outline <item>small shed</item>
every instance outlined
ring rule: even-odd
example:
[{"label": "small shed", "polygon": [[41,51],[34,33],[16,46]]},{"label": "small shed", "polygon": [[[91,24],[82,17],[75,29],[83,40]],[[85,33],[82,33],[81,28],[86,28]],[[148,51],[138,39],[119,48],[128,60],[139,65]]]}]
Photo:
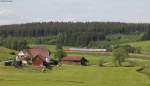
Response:
[{"label": "small shed", "polygon": [[87,65],[88,61],[88,60],[83,57],[77,56],[65,56],[64,58],[63,56],[62,63],[67,64],[74,64]]}]

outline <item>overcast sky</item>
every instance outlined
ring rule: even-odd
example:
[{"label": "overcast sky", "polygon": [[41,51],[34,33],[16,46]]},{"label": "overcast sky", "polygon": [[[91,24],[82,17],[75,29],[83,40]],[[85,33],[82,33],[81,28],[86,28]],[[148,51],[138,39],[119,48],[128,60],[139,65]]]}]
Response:
[{"label": "overcast sky", "polygon": [[1,0],[0,1],[0,24],[9,24],[20,23],[33,22],[52,21],[98,21],[105,21],[124,22],[143,23],[150,23],[150,0],[14,0],[11,2],[1,2]]}]

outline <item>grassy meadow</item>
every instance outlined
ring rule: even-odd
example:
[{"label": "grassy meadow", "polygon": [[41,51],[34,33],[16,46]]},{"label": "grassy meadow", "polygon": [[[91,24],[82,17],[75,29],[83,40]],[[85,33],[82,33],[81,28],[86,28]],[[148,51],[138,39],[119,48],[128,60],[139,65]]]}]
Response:
[{"label": "grassy meadow", "polygon": [[[149,78],[146,74],[140,73],[136,71],[139,67],[111,67],[113,66],[112,61],[112,56],[110,55],[102,55],[94,53],[95,54],[82,53],[78,53],[70,52],[72,53],[68,53],[68,55],[73,56],[83,56],[89,60],[90,66],[70,65],[66,65],[64,64],[60,67],[57,66],[52,69],[53,70],[48,70],[45,72],[44,73],[38,70],[36,70],[32,67],[31,66],[22,68],[23,69],[19,69],[12,67],[6,67],[1,64],[0,65],[0,86],[46,86],[150,86],[150,80]],[[10,53],[15,51],[6,48],[0,47],[1,51],[0,52],[0,58],[8,57],[11,56]],[[129,58],[128,60],[136,61],[137,63],[141,65],[150,64],[150,61],[148,60],[133,58]],[[99,67],[98,65],[100,60],[102,60],[102,59],[107,63],[106,67]],[[40,46],[45,46],[49,48],[52,52],[52,53],[55,52],[55,46],[53,45],[42,45]],[[29,45],[32,46],[38,46],[36,45]],[[143,70],[145,71],[149,70],[147,69],[148,70]]]},{"label": "grassy meadow", "polygon": [[61,67],[56,67],[52,70],[49,70],[44,73],[37,71],[32,70],[27,68],[21,69],[16,69],[11,67],[5,67],[1,66],[0,69],[0,86],[27,86],[25,85],[32,86],[73,86],[114,86],[148,86],[150,85],[150,81],[147,76],[142,74],[135,71],[136,68],[114,67],[107,67],[89,66],[85,67],[81,66],[69,65],[64,65]]},{"label": "grassy meadow", "polygon": [[13,57],[14,56],[10,54],[13,52],[17,52],[15,50],[7,49],[9,48],[0,47],[0,61],[1,61],[7,58]]},{"label": "grassy meadow", "polygon": [[135,42],[127,43],[130,45],[136,47],[140,47],[143,53],[150,54],[150,41],[141,41],[139,42]]}]

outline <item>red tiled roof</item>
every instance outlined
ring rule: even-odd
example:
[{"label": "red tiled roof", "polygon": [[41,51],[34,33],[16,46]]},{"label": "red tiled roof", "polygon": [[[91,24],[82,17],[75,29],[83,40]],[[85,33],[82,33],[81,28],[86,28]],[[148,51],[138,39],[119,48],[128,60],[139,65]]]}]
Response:
[{"label": "red tiled roof", "polygon": [[37,56],[40,56],[42,58],[48,57],[49,55],[49,51],[46,49],[34,48],[30,48],[32,49],[27,49],[27,51],[32,57],[33,58]]},{"label": "red tiled roof", "polygon": [[67,56],[62,58],[64,59],[62,60],[67,61],[80,61],[81,59],[81,57],[79,56]]}]

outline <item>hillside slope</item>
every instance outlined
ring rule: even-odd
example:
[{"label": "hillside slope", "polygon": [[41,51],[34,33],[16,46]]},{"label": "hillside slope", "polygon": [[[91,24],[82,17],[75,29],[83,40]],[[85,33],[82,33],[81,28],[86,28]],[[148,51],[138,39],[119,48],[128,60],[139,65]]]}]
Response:
[{"label": "hillside slope", "polygon": [[9,53],[15,52],[17,51],[6,48],[0,46],[0,61],[13,56],[14,55],[12,55]]},{"label": "hillside slope", "polygon": [[143,41],[139,42],[127,43],[130,45],[136,47],[140,47],[142,51],[142,53],[150,54],[150,40],[148,41]]}]

